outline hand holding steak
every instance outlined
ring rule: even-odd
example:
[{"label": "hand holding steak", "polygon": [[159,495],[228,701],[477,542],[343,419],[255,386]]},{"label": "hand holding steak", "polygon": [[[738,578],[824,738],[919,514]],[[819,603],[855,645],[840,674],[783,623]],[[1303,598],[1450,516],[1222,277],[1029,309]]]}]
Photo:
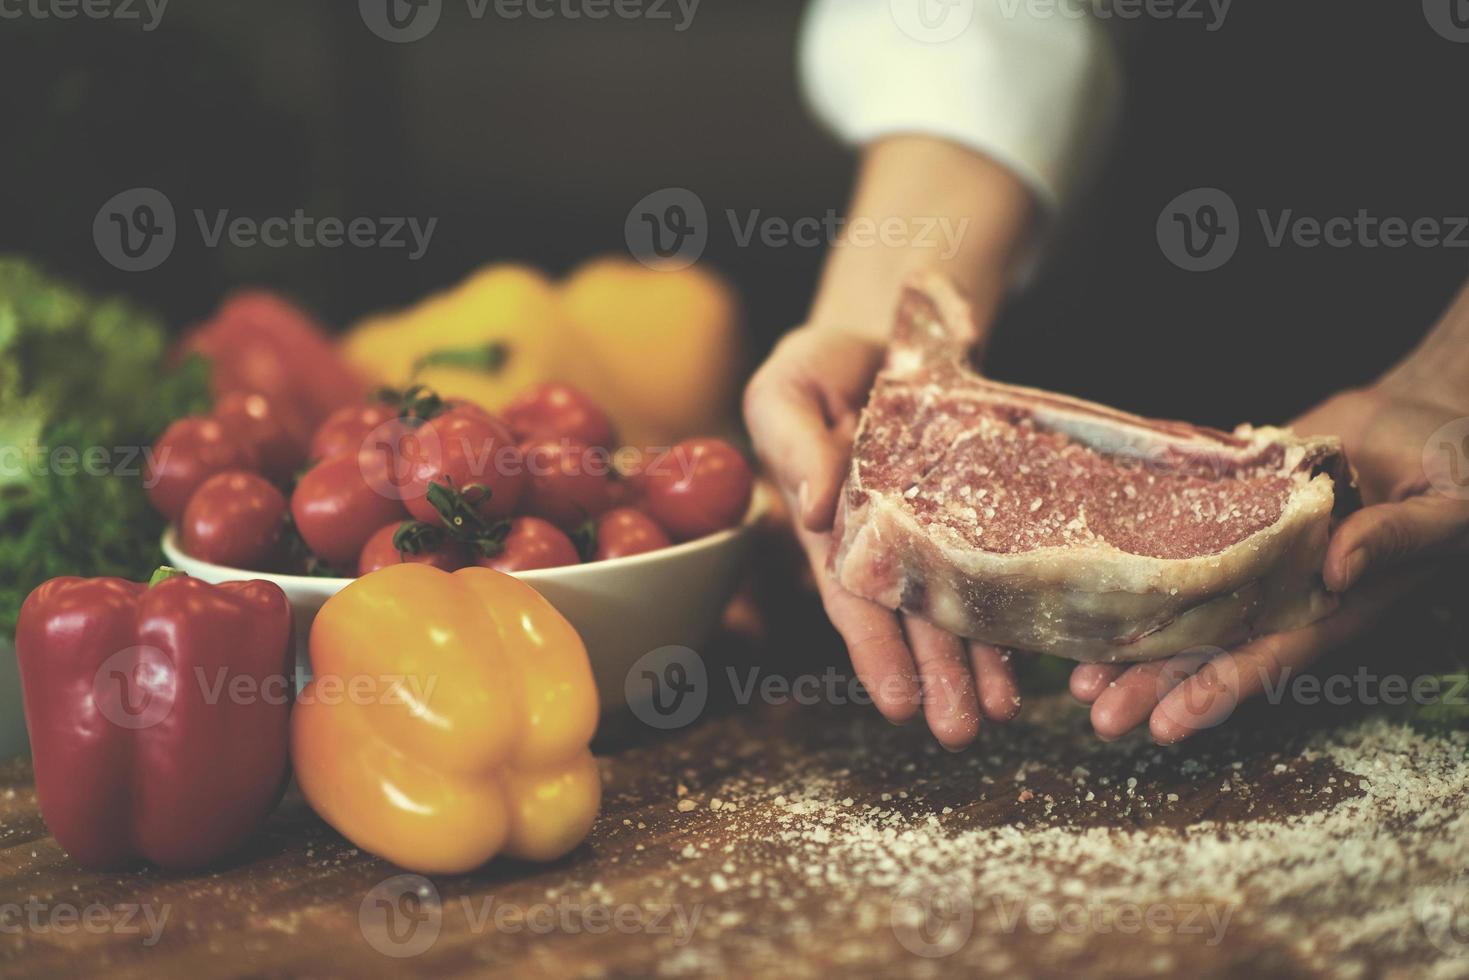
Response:
[{"label": "hand holding steak", "polygon": [[1319,578],[1336,494],[1333,476],[1346,474],[1339,442],[1333,437],[1301,439],[1284,429],[1242,427],[1233,434],[1178,423],[1149,420],[1073,398],[987,381],[967,368],[966,354],[975,334],[967,305],[944,280],[927,276],[905,288],[889,355],[862,416],[836,522],[831,567],[837,581],[854,594],[923,618],[952,633],[998,645],[1050,653],[1084,661],[1132,661],[1159,658],[1199,646],[1229,646],[1260,634],[1298,628],[1320,619],[1335,607]]},{"label": "hand holding steak", "polygon": [[1340,391],[1291,423],[1298,433],[1339,435],[1367,505],[1347,515],[1332,532],[1323,564],[1324,584],[1342,600],[1335,614],[1298,630],[1263,636],[1204,663],[1189,658],[1134,664],[1079,663],[1071,676],[1071,693],[1091,707],[1091,722],[1100,737],[1116,738],[1146,722],[1155,741],[1173,743],[1223,722],[1241,702],[1264,692],[1284,690],[1303,670],[1328,654],[1347,655],[1347,663],[1337,670],[1352,670],[1362,657],[1398,655],[1396,648],[1358,642],[1399,599],[1469,558],[1469,494],[1462,479],[1466,426],[1469,422],[1469,287],[1462,291],[1423,342],[1400,363],[1368,386]]}]

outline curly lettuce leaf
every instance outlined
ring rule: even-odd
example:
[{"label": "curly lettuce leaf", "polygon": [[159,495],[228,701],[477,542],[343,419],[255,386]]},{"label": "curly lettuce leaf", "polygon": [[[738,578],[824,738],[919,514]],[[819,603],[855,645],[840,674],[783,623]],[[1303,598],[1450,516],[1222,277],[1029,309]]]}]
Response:
[{"label": "curly lettuce leaf", "polygon": [[164,364],[169,339],[160,320],[120,299],[96,298],[16,257],[0,257],[0,629],[11,633],[21,603],[35,584],[58,575],[145,577],[157,562],[162,522],[147,503],[142,481],[143,451],[174,418],[208,408],[207,366],[198,359],[172,371]]}]

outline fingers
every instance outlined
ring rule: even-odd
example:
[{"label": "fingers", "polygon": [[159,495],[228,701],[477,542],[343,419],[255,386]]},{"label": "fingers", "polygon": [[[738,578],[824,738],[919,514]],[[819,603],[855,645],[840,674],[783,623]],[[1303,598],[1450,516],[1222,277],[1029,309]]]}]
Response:
[{"label": "fingers", "polygon": [[1298,630],[1261,637],[1226,655],[1215,657],[1165,695],[1149,719],[1151,735],[1159,743],[1172,744],[1222,723],[1243,701],[1267,691],[1281,691],[1289,678],[1370,625],[1393,603],[1426,580],[1431,572],[1425,570],[1375,581],[1358,588],[1331,616]]},{"label": "fingers", "polygon": [[799,523],[811,531],[830,529],[850,450],[851,429],[861,397],[848,394],[846,386],[859,383],[864,394],[873,368],[844,348],[841,339],[800,329],[785,337],[747,385],[742,406],[757,454],[786,497]]},{"label": "fingers", "polygon": [[854,595],[837,585],[826,572],[825,561],[829,541],[828,536],[798,529],[798,536],[810,560],[825,612],[847,647],[855,672],[881,714],[894,724],[903,724],[912,719],[919,709],[922,699],[918,673],[897,616],[891,611]]},{"label": "fingers", "polygon": [[902,623],[920,675],[925,717],[931,731],[945,748],[955,751],[969,745],[979,733],[980,709],[969,661],[962,641],[952,634],[916,617],[905,616]]},{"label": "fingers", "polygon": [[1104,740],[1109,741],[1119,738],[1146,721],[1159,702],[1159,687],[1168,683],[1169,660],[1162,660],[1135,665],[1125,669],[1101,691],[1092,704],[1090,719],[1096,734]]},{"label": "fingers", "polygon": [[1091,704],[1127,669],[1125,665],[1096,663],[1080,664],[1072,670],[1069,683],[1070,692],[1079,701],[1085,704]]},{"label": "fingers", "polygon": [[923,701],[920,677],[898,619],[894,613],[833,586],[831,596],[825,605],[829,617],[846,644],[855,672],[881,714],[896,725],[906,723],[916,715]]},{"label": "fingers", "polygon": [[779,376],[766,376],[763,369],[745,390],[744,413],[757,453],[785,496],[802,526],[814,531],[829,529],[834,517],[837,495],[844,473],[844,455],[828,429],[819,395]]},{"label": "fingers", "polygon": [[1323,568],[1323,578],[1328,588],[1335,592],[1344,592],[1369,574],[1412,559],[1463,547],[1469,540],[1469,504],[1437,495],[1425,494],[1394,503],[1377,504],[1352,513],[1335,532],[1329,544]]},{"label": "fingers", "polygon": [[1021,701],[1012,661],[1014,655],[993,646],[971,640],[968,645],[969,658],[978,691],[979,704],[984,716],[992,721],[1003,722],[1013,719],[1019,712]]},{"label": "fingers", "polygon": [[[890,610],[849,593],[834,582],[824,570],[829,537],[809,531],[797,531],[813,567],[826,613],[846,644],[857,675],[883,717],[899,725],[912,719],[922,706],[927,723],[939,742],[952,751],[970,744],[978,734],[982,716],[1007,721],[1018,710],[1019,696],[1009,659],[995,648],[980,644],[967,645],[961,639],[916,617],[900,617]],[[982,678],[982,689],[976,688],[976,677]],[[984,706],[980,700],[980,689],[984,691]]]}]

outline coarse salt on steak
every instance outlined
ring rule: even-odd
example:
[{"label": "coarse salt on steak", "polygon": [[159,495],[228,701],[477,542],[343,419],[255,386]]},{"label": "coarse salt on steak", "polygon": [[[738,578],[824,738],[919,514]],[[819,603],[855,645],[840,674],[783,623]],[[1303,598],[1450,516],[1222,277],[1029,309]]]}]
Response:
[{"label": "coarse salt on steak", "polygon": [[1335,606],[1319,580],[1334,502],[1334,480],[1348,474],[1337,439],[1295,437],[1288,429],[1240,427],[1233,434],[1178,422],[1150,420],[1067,396],[985,380],[967,367],[967,353],[977,335],[967,305],[945,280],[931,275],[910,282],[901,300],[889,356],[862,415],[837,515],[830,571],[847,590],[973,639],[1085,661],[1137,661],[1207,646],[1227,647],[1255,635],[1300,627],[1326,616]]}]

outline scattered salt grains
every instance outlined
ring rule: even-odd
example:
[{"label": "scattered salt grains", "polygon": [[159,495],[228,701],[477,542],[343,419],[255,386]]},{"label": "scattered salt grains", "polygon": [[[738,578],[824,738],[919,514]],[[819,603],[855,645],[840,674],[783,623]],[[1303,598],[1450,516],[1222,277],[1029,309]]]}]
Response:
[{"label": "scattered salt grains", "polygon": [[[856,804],[849,781],[796,761],[763,776],[764,814],[747,826],[746,810],[721,801],[734,833],[771,825],[780,850],[683,846],[684,860],[717,858],[711,866],[690,865],[678,888],[699,886],[731,902],[699,924],[688,972],[721,972],[723,952],[705,940],[755,942],[751,929],[771,951],[820,943],[831,914],[860,929],[848,950],[854,957],[890,948],[892,897],[901,890],[962,882],[975,898],[974,933],[960,955],[964,962],[994,962],[1011,940],[997,929],[995,896],[1088,906],[1204,901],[1229,918],[1227,928],[1272,937],[1304,965],[1346,976],[1364,956],[1362,975],[1371,974],[1374,955],[1452,965],[1428,940],[1417,917],[1425,890],[1441,886],[1469,864],[1469,768],[1464,739],[1431,738],[1377,719],[1334,733],[1317,734],[1300,754],[1302,764],[1327,763],[1340,769],[1338,786],[1356,786],[1361,795],[1316,796],[1324,810],[1278,818],[1198,822],[1179,828],[1078,827],[1057,813],[1025,823],[965,828],[963,820],[939,821],[956,808],[924,805],[925,790],[895,794],[913,801],[895,810],[893,793],[881,793],[879,802]],[[1150,802],[1137,777],[1100,777],[1096,784],[1117,783],[1115,800],[1123,812]],[[1251,787],[1242,766],[1227,765],[1219,791],[1241,795]],[[1076,955],[1092,937],[1083,934],[1043,947],[1040,957]],[[1177,950],[1143,955],[1139,967],[1163,973],[1178,969]],[[731,777],[717,786],[722,801],[753,789],[748,778]],[[1214,765],[1187,758],[1175,764],[1187,774],[1218,773]],[[1179,803],[1179,793],[1151,793],[1151,804]],[[1137,773],[1163,761],[1161,756],[1138,762]],[[1018,788],[1022,803],[1038,798],[1031,789]],[[1077,766],[1072,779],[1085,782],[1092,774]],[[1068,800],[1096,801],[1090,789]],[[1277,775],[1290,770],[1283,763],[1266,765]],[[739,920],[723,921],[736,908]]]}]

